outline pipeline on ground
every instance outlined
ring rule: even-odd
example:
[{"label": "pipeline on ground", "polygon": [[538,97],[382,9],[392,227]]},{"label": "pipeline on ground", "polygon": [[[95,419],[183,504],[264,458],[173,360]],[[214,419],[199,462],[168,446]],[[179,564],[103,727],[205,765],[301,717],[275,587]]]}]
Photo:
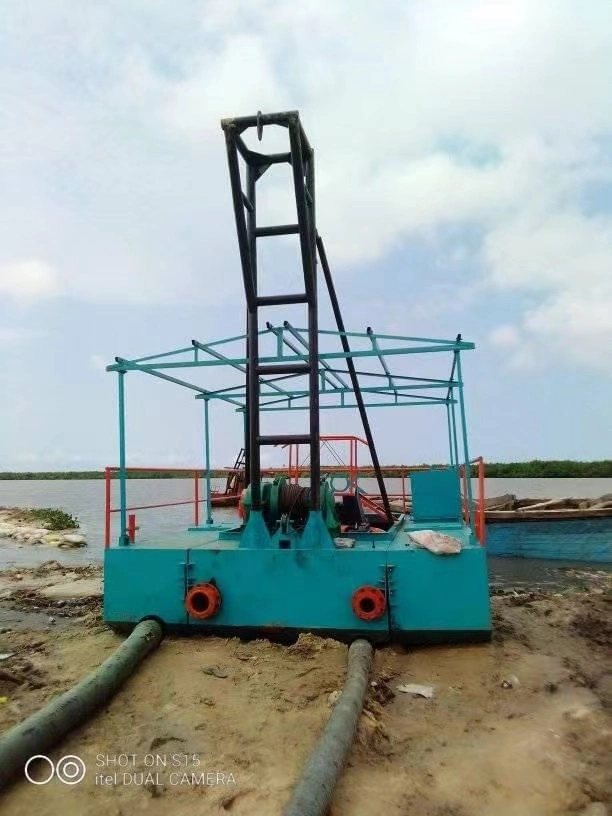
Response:
[{"label": "pipeline on ground", "polygon": [[321,738],[308,758],[300,779],[290,799],[283,812],[283,816],[324,816],[330,806],[335,787],[340,777],[353,742],[368,687],[373,658],[373,647],[367,641],[360,639],[353,642],[349,649],[347,676],[342,693],[337,701]]},{"label": "pipeline on ground", "polygon": [[[163,629],[156,620],[145,620],[140,622],[112,656],[82,681],[29,717],[0,736],[0,791],[22,773],[29,757],[46,753],[53,748],[71,731],[82,724],[116,693],[141,662],[163,640]],[[353,742],[367,691],[373,658],[373,648],[369,642],[361,639],[353,642],[349,649],[346,681],[342,692],[334,707],[322,736],[307,760],[301,776],[288,803],[283,811],[283,816],[323,816],[327,811]]]},{"label": "pipeline on ground", "polygon": [[0,791],[22,772],[29,757],[44,754],[54,747],[72,730],[83,723],[97,710],[115,694],[144,658],[163,640],[163,627],[155,620],[145,620],[140,622],[116,651],[96,670],[75,686],[52,700],[40,710],[0,736]]}]

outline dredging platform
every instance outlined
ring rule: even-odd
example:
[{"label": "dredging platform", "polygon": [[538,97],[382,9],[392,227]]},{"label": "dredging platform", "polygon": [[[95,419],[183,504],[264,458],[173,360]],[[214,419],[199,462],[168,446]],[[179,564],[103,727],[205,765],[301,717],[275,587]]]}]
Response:
[{"label": "dredging platform", "polygon": [[[104,621],[116,628],[131,628],[144,619],[159,620],[166,629],[289,640],[304,631],[349,641],[362,637],[373,643],[487,640],[491,627],[486,552],[476,523],[460,355],[475,348],[459,335],[449,340],[352,331],[345,328],[326,252],[315,222],[314,154],[296,111],[222,120],[247,310],[247,333],[211,342],[191,341],[186,347],[136,359],[117,358],[107,369],[118,375],[119,465],[119,534],[104,555]],[[190,390],[203,404],[206,466],[206,520],[178,533],[135,541],[128,528],[125,395],[127,374],[139,372]],[[392,510],[368,418],[368,409],[405,409],[417,407],[438,411],[448,446],[448,464],[419,470],[410,474],[411,512]],[[212,520],[211,500],[209,404],[219,400],[244,416],[245,485],[235,522],[218,524]],[[322,469],[320,457],[320,414],[328,409],[358,410],[376,474],[378,502],[373,502],[357,483],[339,491]],[[256,246],[267,237],[298,235],[303,278],[299,291],[270,295],[259,291]],[[297,213],[296,224],[260,225],[257,221],[257,181],[279,163],[290,165]],[[306,485],[281,476],[271,480],[262,479],[261,452],[265,446],[308,445],[310,478]],[[262,434],[259,421],[266,412],[307,411],[308,432]],[[448,357],[448,377],[433,377],[415,376],[391,370],[392,362],[416,358]],[[246,144],[246,133],[261,140],[266,129],[281,127],[289,135],[286,152],[264,153]],[[303,304],[307,319],[304,327],[261,320],[262,309]],[[183,377],[211,367],[222,367],[241,380],[210,389]],[[332,331],[318,328],[318,278],[323,277],[337,326]]]}]

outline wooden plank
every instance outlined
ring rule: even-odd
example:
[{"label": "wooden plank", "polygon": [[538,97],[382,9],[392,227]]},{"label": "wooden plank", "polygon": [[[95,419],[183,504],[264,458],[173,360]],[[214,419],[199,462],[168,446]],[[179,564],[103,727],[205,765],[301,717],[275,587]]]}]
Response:
[{"label": "wooden plank", "polygon": [[532,520],[540,520],[544,521],[559,520],[602,518],[612,517],[612,507],[599,509],[595,508],[571,509],[533,510],[511,511],[485,511],[485,519],[487,523],[494,522],[518,522]]},{"label": "wooden plank", "polygon": [[516,501],[516,496],[513,494],[504,494],[504,495],[496,497],[485,498],[485,510],[502,509],[512,509]]},{"label": "wooden plank", "polygon": [[525,508],[520,508],[519,512],[524,513],[539,510],[567,509],[571,500],[566,498],[558,498],[556,499],[549,499],[535,503]]}]

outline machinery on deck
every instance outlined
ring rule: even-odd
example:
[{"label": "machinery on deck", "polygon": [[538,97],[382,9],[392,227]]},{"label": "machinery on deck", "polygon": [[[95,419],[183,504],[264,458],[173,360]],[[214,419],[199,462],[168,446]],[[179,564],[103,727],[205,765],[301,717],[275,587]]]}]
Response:
[{"label": "machinery on deck", "polygon": [[[310,488],[290,483],[286,476],[278,476],[271,482],[261,482],[261,513],[270,531],[277,526],[284,539],[279,541],[279,547],[291,547],[291,538],[297,536],[306,524],[311,508],[311,493]],[[322,480],[320,486],[320,506],[324,523],[330,534],[340,533],[340,521],[337,514],[333,488],[328,480]],[[240,502],[240,515],[248,522],[252,498],[250,488],[246,488]]]},{"label": "machinery on deck", "polygon": [[[134,360],[119,358],[107,370],[118,372],[120,527],[117,545],[105,550],[104,619],[114,627],[130,627],[144,618],[157,618],[167,627],[221,635],[251,635],[290,639],[304,630],[350,640],[360,635],[373,642],[487,639],[491,631],[486,554],[476,537],[461,369],[461,352],[475,348],[463,339],[437,340],[345,330],[323,242],[316,229],[313,152],[296,111],[223,120],[228,164],[247,310],[247,329],[244,335],[204,344],[194,339],[189,347]],[[206,522],[176,534],[165,533],[134,542],[127,533],[125,422],[125,376],[136,370],[193,390],[204,405],[208,516]],[[392,512],[366,409],[431,406],[446,413],[450,464],[411,473],[411,514]],[[332,408],[358,410],[378,483],[380,504],[371,502],[356,483],[339,493],[320,471],[320,412]],[[215,401],[231,405],[244,416],[245,484],[237,523],[214,524],[211,511],[209,405]],[[296,234],[299,238],[303,285],[294,293],[264,294],[258,282],[257,245],[264,238]],[[270,168],[280,164],[290,165],[298,222],[290,224],[260,225],[257,221],[257,183]],[[294,484],[282,475],[268,482],[261,475],[261,450],[266,446],[308,445],[310,485]],[[451,377],[425,377],[391,373],[387,361],[412,354],[451,357]],[[308,432],[262,434],[260,417],[265,412],[307,410]],[[241,382],[214,389],[175,376],[182,370],[197,371],[218,365],[241,373]],[[305,306],[306,326],[262,324],[261,309],[299,304]],[[285,152],[263,153],[246,143],[246,132],[260,140],[268,127],[285,128],[290,146]],[[337,325],[335,331],[318,329],[318,259]],[[455,555],[440,555],[422,547],[423,532],[455,541]],[[357,366],[372,360],[380,364],[381,371],[358,370]],[[322,346],[334,338],[341,348],[332,350]],[[245,344],[243,353],[231,351],[237,342]]]}]

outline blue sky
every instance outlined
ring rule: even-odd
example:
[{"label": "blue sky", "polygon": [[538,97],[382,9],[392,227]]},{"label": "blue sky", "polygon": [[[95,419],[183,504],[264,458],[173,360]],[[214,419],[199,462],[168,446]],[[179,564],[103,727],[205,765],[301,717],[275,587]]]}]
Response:
[{"label": "blue sky", "polygon": [[[459,332],[478,345],[464,360],[471,451],[490,460],[612,457],[612,101],[612,8],[608,2],[456,0],[286,3],[276,0],[236,0],[68,2],[23,0],[4,9],[0,27],[0,369],[3,391],[0,419],[0,470],[97,468],[117,461],[115,377],[103,369],[116,355],[134,357],[239,333],[244,325],[243,295],[220,121],[221,117],[297,108],[316,152],[318,228],[325,240],[348,328],[451,338]],[[187,391],[129,375],[128,451],[130,464],[192,466],[202,462],[201,406]],[[437,461],[445,450],[444,423],[416,408],[407,412],[382,410],[371,415],[382,461]],[[213,463],[228,465],[241,443],[241,421],[226,408],[214,406]],[[273,288],[296,272],[294,251],[281,242],[262,257],[262,274]],[[280,174],[265,181],[261,205],[270,222],[286,220],[288,185]],[[358,418],[346,412],[323,412],[323,432],[359,432]],[[328,304],[321,305],[321,327],[333,327]],[[278,420],[296,430],[307,417]]]}]

